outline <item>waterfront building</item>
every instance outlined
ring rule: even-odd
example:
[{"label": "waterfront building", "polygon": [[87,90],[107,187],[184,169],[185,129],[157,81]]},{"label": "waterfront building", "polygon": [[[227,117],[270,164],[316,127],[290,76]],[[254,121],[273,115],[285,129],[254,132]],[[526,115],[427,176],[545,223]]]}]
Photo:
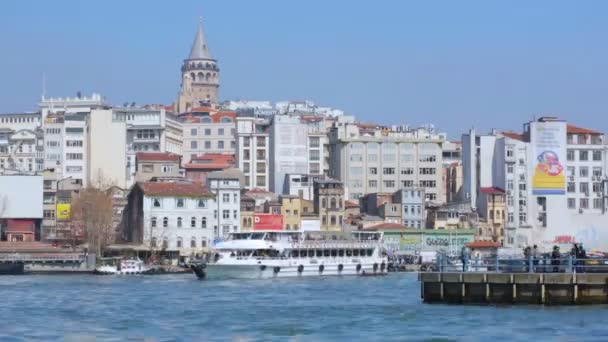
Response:
[{"label": "waterfront building", "polygon": [[15,242],[26,242],[40,239],[41,222],[43,218],[43,177],[32,175],[0,175],[0,235],[6,237],[8,241]]},{"label": "waterfront building", "polygon": [[86,157],[87,166],[87,184],[94,185],[111,185],[125,189],[129,187],[127,161],[127,125],[126,112],[100,108],[92,110],[89,116],[89,126]]},{"label": "waterfront building", "polygon": [[326,179],[322,180],[316,180],[314,183],[314,206],[315,212],[319,215],[321,223],[321,230],[328,230],[341,231],[344,220],[344,186],[342,182],[331,179]]},{"label": "waterfront building", "polygon": [[600,227],[606,219],[607,201],[606,155],[607,147],[605,137],[601,132],[578,127],[556,118],[544,117],[525,124],[523,133],[501,132],[494,131],[486,135],[479,135],[473,130],[463,136],[464,193],[471,206],[476,209],[480,206],[479,194],[481,188],[490,187],[506,189],[506,215],[504,245],[522,247],[537,244],[546,248],[562,241],[576,241],[585,243],[586,248],[603,248],[607,239]]},{"label": "waterfront building", "polygon": [[371,124],[355,123],[353,117],[339,117],[330,134],[330,175],[342,181],[349,192],[349,199],[355,200],[368,193],[381,192],[392,193],[403,187],[424,187],[427,200],[438,201],[443,200],[442,157],[442,145],[446,140],[445,134],[436,133],[432,127],[413,129],[406,127],[383,127]]},{"label": "waterfront building", "polygon": [[421,229],[426,228],[425,189],[418,187],[419,188],[414,187],[410,188],[405,188],[399,190],[393,194],[393,202],[399,206],[398,210],[399,210],[401,221],[399,223],[407,227]]},{"label": "waterfront building", "polygon": [[301,221],[302,207],[302,200],[300,197],[291,195],[279,195],[280,213],[283,217],[284,229],[287,230],[299,230],[302,225]]},{"label": "waterfront building", "polygon": [[213,235],[215,239],[226,239],[230,233],[236,232],[240,231],[240,226],[241,186],[244,177],[242,172],[237,169],[234,168],[226,170],[212,172],[207,175],[207,185],[209,189],[215,196],[214,220]]},{"label": "waterfront building", "polygon": [[254,199],[246,195],[242,195],[241,198],[240,210],[241,222],[241,231],[244,232],[250,231],[253,229],[254,219],[254,214],[256,210],[256,204]]},{"label": "waterfront building", "polygon": [[184,60],[181,69],[181,87],[176,101],[177,113],[189,112],[194,108],[202,106],[217,106],[218,100],[219,76],[220,72],[217,61],[211,57],[206,39],[203,30],[201,18],[188,58]]},{"label": "waterfront building", "polygon": [[236,125],[235,123],[236,113],[232,112],[216,111],[210,108],[199,107],[194,109],[190,112],[179,116],[183,131],[183,144],[182,149],[183,157],[183,164],[190,163],[199,156],[205,154],[225,154],[234,155],[236,150]]},{"label": "waterfront building", "polygon": [[[9,128],[0,128],[0,174],[7,174],[24,173],[33,174],[42,170],[44,165],[43,160],[44,146],[43,133],[39,128],[32,130],[24,128],[16,130]],[[1,113],[0,117],[5,115]]]},{"label": "waterfront building", "polygon": [[442,157],[443,167],[442,171],[444,203],[456,201],[461,198],[461,193],[463,177],[462,158],[462,143],[459,141],[446,141],[442,146]]},{"label": "waterfront building", "polygon": [[236,117],[236,124],[237,132],[236,141],[237,146],[236,152],[238,167],[245,174],[244,185],[245,189],[262,189],[268,191],[270,187],[269,176],[270,171],[269,164],[269,142],[270,120],[265,118],[255,117]]},{"label": "waterfront building", "polygon": [[162,253],[175,260],[183,261],[206,252],[214,238],[214,226],[217,221],[218,204],[214,194],[201,184],[188,181],[175,181],[171,182],[144,182],[135,184],[128,195],[128,203],[123,213],[126,224],[122,226],[121,235],[122,241],[141,246],[152,253]]},{"label": "waterfront building", "polygon": [[503,189],[491,187],[481,187],[479,193],[479,206],[477,209],[479,215],[478,230],[477,235],[480,240],[490,240],[502,244],[504,235],[505,219],[506,221],[505,192]]},{"label": "waterfront building", "polygon": [[323,153],[323,146],[325,145],[326,133],[322,126],[318,126],[323,120],[304,120],[301,116],[295,115],[275,115],[272,120],[270,132],[270,191],[278,193],[283,192],[286,176],[288,173],[301,173],[306,174],[319,175],[323,173],[322,163]]},{"label": "waterfront building", "polygon": [[90,113],[91,109],[106,106],[105,100],[103,96],[97,93],[93,93],[90,97],[83,96],[79,93],[74,97],[67,97],[63,98],[61,97],[55,98],[42,96],[41,100],[39,103],[39,107],[43,122],[49,114],[53,113],[57,114],[62,113],[67,114],[86,113]]},{"label": "waterfront building", "polygon": [[165,112],[164,108],[158,109],[152,109],[132,107],[126,108],[113,108],[113,115],[124,116],[126,123],[126,174],[127,172],[126,182],[127,186],[131,186],[135,182],[136,164],[136,154],[139,152],[165,152]]},{"label": "waterfront building", "polygon": [[285,182],[284,187],[282,193],[285,194],[297,196],[305,200],[312,201],[314,198],[314,180],[325,179],[325,176],[317,174],[316,175],[308,174],[293,173],[285,174]]},{"label": "waterfront building", "polygon": [[176,178],[183,177],[183,173],[180,168],[181,162],[181,156],[176,154],[165,152],[138,152],[135,159],[136,167],[135,182],[146,182],[151,180],[154,178]]}]

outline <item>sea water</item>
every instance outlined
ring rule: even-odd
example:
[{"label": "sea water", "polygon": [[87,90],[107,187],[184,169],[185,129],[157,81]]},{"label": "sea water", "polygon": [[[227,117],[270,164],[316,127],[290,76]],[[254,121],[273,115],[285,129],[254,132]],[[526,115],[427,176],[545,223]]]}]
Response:
[{"label": "sea water", "polygon": [[200,281],[193,275],[128,276],[48,275],[0,276],[0,341],[323,341],[386,341],[423,340],[448,341],[547,340],[560,341],[586,340],[595,341],[608,340],[608,306],[502,306],[425,304],[421,302],[420,287],[415,274],[393,274],[383,277],[340,277],[249,280]]}]

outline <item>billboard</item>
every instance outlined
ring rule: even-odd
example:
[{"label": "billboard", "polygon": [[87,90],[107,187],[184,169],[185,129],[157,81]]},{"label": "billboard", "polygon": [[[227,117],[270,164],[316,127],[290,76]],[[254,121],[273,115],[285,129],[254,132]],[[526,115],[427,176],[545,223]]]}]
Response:
[{"label": "billboard", "polygon": [[456,232],[415,230],[393,231],[384,231],[384,236],[383,240],[385,248],[389,251],[394,252],[398,252],[410,254],[414,254],[421,251],[435,251],[460,252],[460,250],[466,243],[474,241],[474,237],[475,231],[471,229],[463,229]]},{"label": "billboard", "polygon": [[25,218],[34,219],[42,219],[43,215],[43,176],[5,175],[7,176],[0,176],[0,218],[25,219]]},{"label": "billboard", "polygon": [[534,195],[565,195],[566,180],[564,172],[566,133],[566,126],[564,122],[556,121],[550,121],[548,122],[535,122],[532,129],[534,138],[533,145],[534,167],[532,183],[532,190]]},{"label": "billboard", "polygon": [[59,220],[69,220],[71,216],[71,204],[69,203],[58,203],[56,207],[56,219]]},{"label": "billboard", "polygon": [[253,230],[283,230],[283,216],[279,214],[254,214]]}]

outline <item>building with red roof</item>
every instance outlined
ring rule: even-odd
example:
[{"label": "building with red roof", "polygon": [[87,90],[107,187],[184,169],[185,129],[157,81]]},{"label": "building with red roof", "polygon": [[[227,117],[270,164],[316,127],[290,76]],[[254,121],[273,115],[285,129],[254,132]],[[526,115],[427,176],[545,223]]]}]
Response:
[{"label": "building with red roof", "polygon": [[184,165],[185,173],[185,177],[191,180],[203,183],[206,183],[207,176],[210,172],[223,170],[233,168],[236,162],[234,155],[228,154],[208,153],[195,157],[188,163]]},{"label": "building with red roof", "polygon": [[183,176],[183,173],[180,167],[181,161],[181,155],[165,152],[138,152],[136,155],[136,170],[135,178],[137,182],[141,182],[148,181],[154,178],[178,178]]}]

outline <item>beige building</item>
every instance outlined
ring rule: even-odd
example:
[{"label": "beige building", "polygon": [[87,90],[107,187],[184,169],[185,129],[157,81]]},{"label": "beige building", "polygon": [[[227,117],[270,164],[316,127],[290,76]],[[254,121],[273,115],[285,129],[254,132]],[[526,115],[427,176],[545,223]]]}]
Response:
[{"label": "beige building", "polygon": [[301,222],[302,206],[302,199],[297,196],[287,195],[282,195],[278,197],[281,204],[281,213],[283,216],[283,223],[286,230],[299,230],[302,226]]},{"label": "beige building", "polygon": [[183,131],[182,161],[183,165],[190,163],[199,156],[207,154],[228,154],[235,155],[236,147],[235,134],[236,136],[235,112],[230,112],[216,111],[209,108],[200,107],[195,109],[191,112],[179,116]]},{"label": "beige building", "polygon": [[181,88],[178,95],[177,102],[177,113],[190,112],[194,108],[201,106],[215,106],[218,102],[219,74],[219,69],[217,65],[217,61],[211,57],[202,27],[202,19],[201,20],[191,50],[189,57],[184,60],[181,70],[182,76]]},{"label": "beige building", "polygon": [[505,223],[505,212],[506,208],[505,204],[505,191],[499,188],[487,187],[481,187],[479,195],[479,201],[480,205],[478,209],[480,220],[478,227],[478,238],[485,240],[489,240],[503,244]]},{"label": "beige building", "polygon": [[111,109],[93,109],[89,118],[89,131],[86,157],[88,162],[87,174],[88,184],[94,185],[102,182],[106,185],[113,185],[122,188],[127,188],[127,157],[126,153],[127,131],[126,114],[123,112],[116,112]]},{"label": "beige building", "polygon": [[150,153],[140,152],[136,154],[136,182],[144,182],[149,181],[153,178],[160,178],[165,177],[169,178],[182,177],[183,173],[180,168],[180,164],[181,156],[175,154],[163,152],[152,152]]},{"label": "beige building", "polygon": [[315,210],[319,215],[321,222],[321,230],[325,230],[340,231],[344,222],[344,187],[341,182],[331,179],[324,180],[315,180],[314,185],[314,206]]}]

